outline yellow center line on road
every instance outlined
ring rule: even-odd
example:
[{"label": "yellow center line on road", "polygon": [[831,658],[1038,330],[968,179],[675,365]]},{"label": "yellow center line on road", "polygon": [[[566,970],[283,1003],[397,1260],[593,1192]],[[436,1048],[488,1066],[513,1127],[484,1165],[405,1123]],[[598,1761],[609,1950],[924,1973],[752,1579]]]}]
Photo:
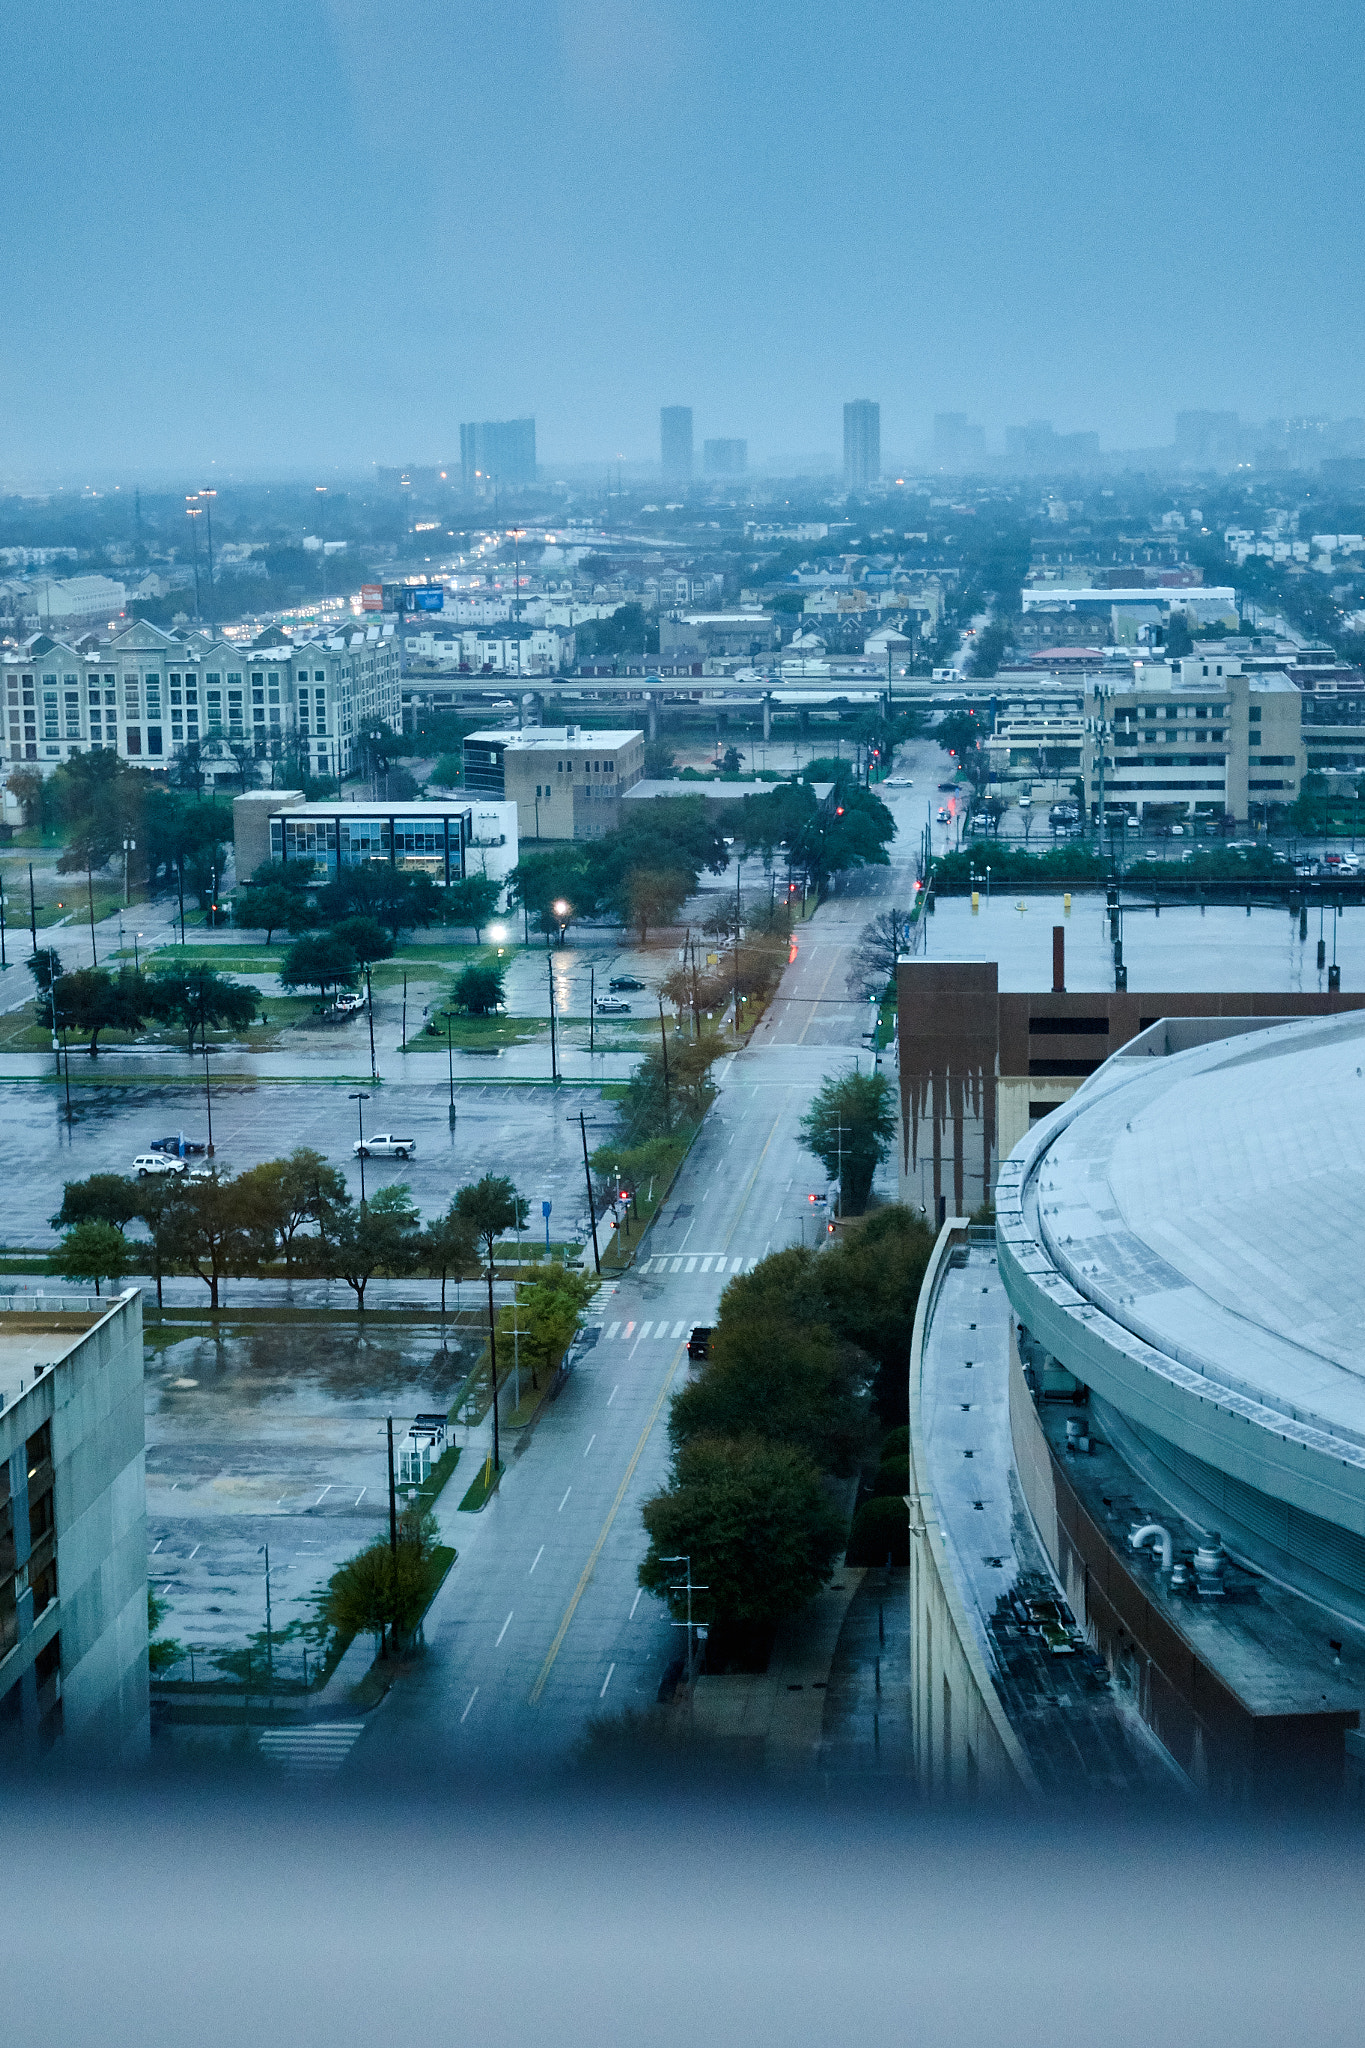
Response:
[{"label": "yellow center line on road", "polygon": [[741,1196],[736,1212],[735,1219],[726,1235],[722,1249],[723,1253],[728,1252],[730,1244],[769,1148],[775,1135],[781,1120],[781,1111],[775,1119],[758,1159]]},{"label": "yellow center line on road", "polygon": [[[829,981],[838,963],[839,954],[836,948],[834,958],[821,985],[818,997],[815,1002],[822,1000]],[[797,1039],[798,1044],[804,1042],[807,1033],[814,1018],[814,1002],[805,1024]]]},{"label": "yellow center line on road", "polygon": [[529,1704],[538,1702],[577,1608],[589,1583],[609,1533],[651,1432],[657,1420],[686,1347],[680,1344],[664,1379],[610,1509],[607,1515],[573,1594],[566,1608],[545,1660],[529,1696]]}]

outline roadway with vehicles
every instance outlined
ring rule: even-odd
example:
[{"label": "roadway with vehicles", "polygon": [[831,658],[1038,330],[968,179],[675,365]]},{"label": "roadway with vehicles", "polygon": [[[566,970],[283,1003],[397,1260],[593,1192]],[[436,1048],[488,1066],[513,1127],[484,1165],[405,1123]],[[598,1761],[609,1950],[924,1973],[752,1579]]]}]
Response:
[{"label": "roadway with vehicles", "polygon": [[[554,1767],[582,1741],[595,1718],[651,1705],[683,1642],[660,1601],[640,1591],[635,1575],[646,1545],[639,1508],[667,1479],[667,1402],[689,1373],[688,1343],[695,1326],[715,1323],[724,1285],[770,1252],[823,1235],[824,1225],[808,1196],[824,1186],[824,1170],[800,1144],[798,1121],[827,1074],[872,1056],[861,1044],[865,1009],[844,987],[852,953],[866,921],[893,904],[909,904],[918,824],[908,793],[892,797],[901,823],[893,868],[854,875],[798,932],[794,957],[753,1040],[718,1072],[719,1095],[634,1268],[599,1294],[577,1364],[557,1401],[545,1410],[521,1455],[510,1454],[501,1487],[479,1515],[458,1512],[458,1500],[490,1447],[486,1421],[438,1506],[443,1541],[457,1545],[461,1557],[426,1618],[427,1654],[370,1719],[348,1768],[377,1769],[443,1753],[463,1770]],[[894,1161],[880,1184],[894,1195]]]}]

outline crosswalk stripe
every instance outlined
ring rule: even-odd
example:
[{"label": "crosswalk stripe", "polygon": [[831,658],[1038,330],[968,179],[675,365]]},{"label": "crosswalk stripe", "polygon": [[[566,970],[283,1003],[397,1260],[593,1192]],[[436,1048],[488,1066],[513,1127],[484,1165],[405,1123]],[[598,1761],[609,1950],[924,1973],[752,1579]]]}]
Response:
[{"label": "crosswalk stripe", "polygon": [[732,1273],[743,1271],[744,1261],[742,1257],[737,1257],[732,1260],[731,1267]]},{"label": "crosswalk stripe", "polygon": [[704,1273],[710,1270],[712,1263],[712,1255],[702,1259],[700,1271]]},{"label": "crosswalk stripe", "polygon": [[752,1272],[759,1261],[756,1255],[749,1258],[745,1271]]},{"label": "crosswalk stripe", "polygon": [[319,1774],[335,1772],[345,1760],[365,1726],[359,1721],[316,1724],[294,1728],[261,1730],[257,1737],[259,1750],[271,1761],[277,1763],[286,1771]]},{"label": "crosswalk stripe", "polygon": [[646,1340],[649,1336],[652,1326],[652,1319],[644,1321],[640,1326],[639,1335],[641,1341]]},{"label": "crosswalk stripe", "polygon": [[686,1266],[686,1271],[690,1273],[696,1270],[697,1264],[697,1259],[695,1256],[688,1259]]},{"label": "crosswalk stripe", "polygon": [[648,1273],[653,1263],[652,1256],[641,1262],[637,1269],[641,1275]]},{"label": "crosswalk stripe", "polygon": [[614,1340],[621,1326],[619,1320],[611,1323],[607,1329],[606,1334],[606,1340],[610,1341]]},{"label": "crosswalk stripe", "polygon": [[672,1335],[675,1340],[682,1336],[686,1326],[684,1322],[680,1320],[674,1324]]}]

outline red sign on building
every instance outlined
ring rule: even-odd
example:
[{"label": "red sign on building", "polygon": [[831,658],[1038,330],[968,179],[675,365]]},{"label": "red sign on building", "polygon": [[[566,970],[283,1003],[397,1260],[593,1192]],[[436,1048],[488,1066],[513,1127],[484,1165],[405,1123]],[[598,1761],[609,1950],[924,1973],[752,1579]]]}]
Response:
[{"label": "red sign on building", "polygon": [[364,612],[381,612],[383,608],[383,584],[361,584],[361,607]]}]

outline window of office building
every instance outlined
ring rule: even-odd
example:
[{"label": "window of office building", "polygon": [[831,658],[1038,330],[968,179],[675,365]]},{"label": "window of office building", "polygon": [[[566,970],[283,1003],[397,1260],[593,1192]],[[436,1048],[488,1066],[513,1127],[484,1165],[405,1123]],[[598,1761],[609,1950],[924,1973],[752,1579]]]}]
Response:
[{"label": "window of office building", "polygon": [[389,820],[361,819],[341,824],[340,832],[339,855],[341,866],[356,866],[374,862],[386,862],[390,859],[391,833]]}]

